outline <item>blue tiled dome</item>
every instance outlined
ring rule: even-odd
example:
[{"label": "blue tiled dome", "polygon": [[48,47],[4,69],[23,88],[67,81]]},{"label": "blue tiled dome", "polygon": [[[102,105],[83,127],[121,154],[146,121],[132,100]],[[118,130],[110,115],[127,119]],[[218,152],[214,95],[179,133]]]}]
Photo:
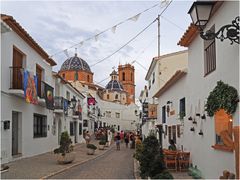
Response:
[{"label": "blue tiled dome", "polygon": [[123,91],[123,87],[121,83],[119,81],[115,80],[111,80],[106,86],[107,91],[108,90],[117,91]]},{"label": "blue tiled dome", "polygon": [[85,61],[82,59],[76,56],[78,55],[76,53],[74,57],[72,57],[68,58],[62,65],[60,71],[71,70],[85,70],[91,72],[91,70],[89,66],[86,61]]}]

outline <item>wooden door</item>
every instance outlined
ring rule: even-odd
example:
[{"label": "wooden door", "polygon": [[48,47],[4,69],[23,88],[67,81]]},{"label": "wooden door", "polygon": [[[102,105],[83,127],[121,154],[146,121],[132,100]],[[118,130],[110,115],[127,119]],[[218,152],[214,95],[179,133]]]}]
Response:
[{"label": "wooden door", "polygon": [[16,112],[12,112],[12,155],[17,155],[18,153],[18,113]]},{"label": "wooden door", "polygon": [[40,98],[41,96],[41,87],[42,73],[42,68],[38,65],[36,65],[36,69],[37,81],[37,93]]},{"label": "wooden door", "polygon": [[23,54],[14,48],[13,51],[13,59],[12,76],[12,82],[11,86],[13,86],[10,88],[15,89],[23,89],[23,76],[22,72],[23,68],[22,70],[23,64]]}]

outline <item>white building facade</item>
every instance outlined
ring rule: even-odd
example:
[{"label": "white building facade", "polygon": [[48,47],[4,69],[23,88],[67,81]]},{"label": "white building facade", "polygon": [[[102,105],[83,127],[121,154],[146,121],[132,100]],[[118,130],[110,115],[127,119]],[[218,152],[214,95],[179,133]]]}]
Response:
[{"label": "white building facade", "polygon": [[[52,110],[47,109],[45,100],[42,95],[44,92],[44,84],[47,84],[53,88],[54,84],[52,77],[52,66],[57,64],[51,59],[49,59],[47,54],[27,33],[11,16],[3,15],[0,18],[12,29],[9,31],[1,32],[1,81],[1,159],[3,164],[20,158],[27,157],[50,151],[58,145],[57,137],[53,130],[54,124],[53,119],[53,114]],[[24,97],[24,92],[23,88],[24,82],[24,72],[28,71],[31,76],[38,75],[37,98],[38,104],[33,104],[27,103]]]},{"label": "white building facade", "polygon": [[[215,87],[218,81],[220,80],[233,87],[239,92],[239,45],[236,43],[230,44],[231,42],[227,39],[221,41],[218,39],[208,41],[201,39],[195,27],[190,26],[180,41],[179,44],[188,48],[188,63],[187,86],[185,94],[187,99],[186,104],[186,117],[184,120],[184,137],[183,144],[184,150],[191,152],[191,159],[194,166],[195,164],[202,173],[203,178],[219,178],[225,169],[236,174],[237,170],[237,163],[235,163],[239,157],[239,154],[231,148],[227,146],[219,140],[216,129],[220,127],[216,120],[216,115],[212,117],[207,116],[204,106],[210,93]],[[217,32],[221,27],[227,24],[231,24],[234,19],[239,15],[239,1],[225,1],[223,2],[216,2],[213,8],[211,17],[204,30],[213,29]],[[239,128],[239,106],[238,104],[236,112],[231,115],[232,117],[228,123],[230,129],[237,127]],[[229,138],[234,141],[233,135],[229,133]],[[189,116],[193,118],[193,121],[188,120]],[[200,117],[205,115],[206,119]],[[195,131],[190,131],[193,127]],[[202,134],[198,133],[202,130]],[[195,118],[196,123],[193,123]]]}]

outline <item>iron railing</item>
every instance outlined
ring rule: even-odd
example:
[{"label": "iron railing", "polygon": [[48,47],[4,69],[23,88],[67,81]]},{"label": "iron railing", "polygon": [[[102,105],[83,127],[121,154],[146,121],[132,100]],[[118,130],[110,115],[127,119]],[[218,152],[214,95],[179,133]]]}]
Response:
[{"label": "iron railing", "polygon": [[19,89],[23,90],[23,78],[24,80],[23,76],[24,68],[20,67],[9,67],[10,69],[10,89]]}]

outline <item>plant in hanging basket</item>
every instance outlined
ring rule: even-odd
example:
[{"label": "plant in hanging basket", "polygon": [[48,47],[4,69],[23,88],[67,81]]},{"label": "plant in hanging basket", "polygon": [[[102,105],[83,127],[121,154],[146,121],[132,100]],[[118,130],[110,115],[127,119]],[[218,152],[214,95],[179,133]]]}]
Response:
[{"label": "plant in hanging basket", "polygon": [[195,131],[195,129],[196,128],[192,127],[191,126],[190,131]]},{"label": "plant in hanging basket", "polygon": [[191,117],[191,116],[187,119],[191,121],[194,119]]},{"label": "plant in hanging basket", "polygon": [[201,119],[206,119],[206,117],[204,113],[201,117]]},{"label": "plant in hanging basket", "polygon": [[197,121],[194,119],[196,118],[194,118],[192,123],[195,124],[197,124]]},{"label": "plant in hanging basket", "polygon": [[196,113],[196,116],[200,117],[200,113]]},{"label": "plant in hanging basket", "polygon": [[197,134],[202,135],[203,135],[203,131],[201,129],[199,133]]},{"label": "plant in hanging basket", "polygon": [[205,110],[206,110],[209,116],[213,116],[215,112],[219,110],[220,109],[224,109],[228,114],[232,114],[235,112],[238,105],[239,99],[238,93],[237,89],[222,82],[223,81],[219,81],[218,80],[217,85],[210,93],[207,99],[207,102],[205,106]]}]

